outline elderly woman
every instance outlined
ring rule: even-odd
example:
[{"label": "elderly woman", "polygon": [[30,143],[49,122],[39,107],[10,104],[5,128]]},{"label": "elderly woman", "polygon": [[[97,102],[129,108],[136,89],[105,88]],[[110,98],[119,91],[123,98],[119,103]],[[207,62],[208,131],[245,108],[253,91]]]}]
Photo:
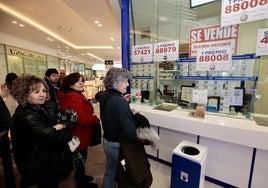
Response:
[{"label": "elderly woman", "polygon": [[13,83],[11,91],[11,95],[16,99],[19,105],[16,110],[12,118],[13,120],[13,128],[11,129],[12,143],[15,161],[19,172],[21,176],[21,188],[28,187],[35,184],[40,188],[57,188],[60,181],[66,178],[73,168],[72,161],[72,154],[69,148],[68,143],[73,137],[71,133],[66,129],[64,129],[65,125],[58,123],[56,118],[57,112],[57,105],[53,102],[48,100],[48,88],[42,79],[32,75],[24,75],[17,78]]},{"label": "elderly woman", "polygon": [[120,146],[120,135],[129,140],[136,140],[136,131],[135,122],[133,118],[133,114],[129,106],[128,102],[123,96],[126,92],[126,90],[129,85],[128,80],[130,79],[131,75],[129,71],[125,69],[119,68],[111,68],[107,73],[105,78],[103,82],[107,91],[101,95],[100,100],[100,114],[104,133],[103,137],[104,139],[103,143],[103,147],[105,152],[107,161],[105,175],[104,173],[103,186],[105,188],[113,188],[115,183],[118,166]]}]

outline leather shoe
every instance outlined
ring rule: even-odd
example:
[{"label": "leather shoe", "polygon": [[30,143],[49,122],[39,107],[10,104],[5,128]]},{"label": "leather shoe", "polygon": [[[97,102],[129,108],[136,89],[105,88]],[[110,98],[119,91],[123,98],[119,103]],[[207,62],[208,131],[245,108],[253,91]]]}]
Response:
[{"label": "leather shoe", "polygon": [[94,177],[87,175],[84,176],[84,181],[86,182],[90,182],[94,181]]}]

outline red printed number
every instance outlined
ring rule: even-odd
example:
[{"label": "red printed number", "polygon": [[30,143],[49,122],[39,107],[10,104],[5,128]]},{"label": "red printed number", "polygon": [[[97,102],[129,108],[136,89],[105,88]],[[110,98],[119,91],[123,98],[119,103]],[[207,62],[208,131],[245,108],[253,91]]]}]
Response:
[{"label": "red printed number", "polygon": [[134,53],[135,57],[137,55],[145,55],[150,54],[150,49],[146,49],[142,50],[135,50]]},{"label": "red printed number", "polygon": [[199,58],[199,62],[205,62],[216,61],[220,61],[224,60],[225,61],[229,59],[229,58],[228,54],[220,55],[221,54],[217,55],[213,55],[209,56],[211,55],[200,56]]},{"label": "red printed number", "polygon": [[158,54],[170,52],[176,52],[176,47],[174,46],[170,47],[168,47],[158,48],[156,50],[156,54]]},{"label": "red printed number", "polygon": [[268,44],[268,36],[266,36],[262,38],[260,42],[261,43]]},{"label": "red printed number", "polygon": [[249,8],[254,8],[258,6],[263,6],[267,4],[268,2],[268,0],[252,0],[248,1],[244,1],[240,3],[236,3],[232,5],[229,5],[225,7],[225,13],[228,14],[233,12],[237,12],[241,10],[245,10]]}]

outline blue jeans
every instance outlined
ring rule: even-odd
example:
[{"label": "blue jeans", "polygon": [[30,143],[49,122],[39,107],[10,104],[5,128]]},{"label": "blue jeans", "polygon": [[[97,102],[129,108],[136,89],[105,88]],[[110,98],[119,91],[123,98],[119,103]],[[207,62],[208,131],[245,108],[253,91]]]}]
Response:
[{"label": "blue jeans", "polygon": [[106,157],[106,162],[107,160],[106,166],[106,170],[104,174],[103,183],[103,188],[112,188],[114,187],[117,171],[118,163],[119,159],[120,143],[118,142],[112,142],[105,139],[103,141],[103,146]]}]

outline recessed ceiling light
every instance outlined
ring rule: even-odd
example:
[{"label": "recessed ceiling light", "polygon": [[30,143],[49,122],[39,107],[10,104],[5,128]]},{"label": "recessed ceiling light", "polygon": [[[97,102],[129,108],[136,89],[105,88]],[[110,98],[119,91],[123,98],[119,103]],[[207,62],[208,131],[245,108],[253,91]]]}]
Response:
[{"label": "recessed ceiling light", "polygon": [[24,27],[24,25],[23,24],[19,24],[20,27]]},{"label": "recessed ceiling light", "polygon": [[96,20],[95,23],[98,24],[100,22]]},{"label": "recessed ceiling light", "polygon": [[112,37],[109,38],[111,39],[109,40],[114,41],[114,38]]},{"label": "recessed ceiling light", "polygon": [[46,38],[46,39],[52,42],[53,41],[55,40],[49,37]]},{"label": "recessed ceiling light", "polygon": [[12,21],[12,23],[17,24],[17,21]]},{"label": "recessed ceiling light", "polygon": [[99,27],[102,27],[102,24],[98,24]]}]

